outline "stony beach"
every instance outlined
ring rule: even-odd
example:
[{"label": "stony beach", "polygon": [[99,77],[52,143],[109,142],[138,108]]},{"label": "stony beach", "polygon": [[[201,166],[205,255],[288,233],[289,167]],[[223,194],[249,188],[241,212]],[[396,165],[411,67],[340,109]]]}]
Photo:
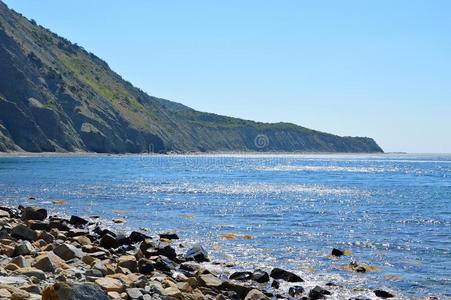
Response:
[{"label": "stony beach", "polygon": [[[47,300],[118,299],[184,299],[188,300],[203,299],[231,300],[284,299],[318,299],[329,298],[340,299],[338,291],[343,288],[331,282],[324,285],[304,288],[308,278],[301,278],[298,274],[278,268],[267,270],[232,271],[232,265],[210,261],[207,250],[198,244],[189,247],[180,242],[178,235],[174,232],[161,233],[156,236],[149,236],[142,232],[134,231],[126,234],[109,230],[98,216],[85,217],[73,216],[69,218],[50,216],[45,208],[19,206],[18,208],[0,207],[0,299],[43,299]],[[361,290],[363,296],[372,293],[372,297],[358,296],[349,299],[395,298],[399,297],[385,290]],[[356,272],[366,272],[365,267],[351,264],[350,270]],[[339,257],[344,254],[340,249],[333,249],[331,255]],[[118,223],[122,220],[113,220]]]}]

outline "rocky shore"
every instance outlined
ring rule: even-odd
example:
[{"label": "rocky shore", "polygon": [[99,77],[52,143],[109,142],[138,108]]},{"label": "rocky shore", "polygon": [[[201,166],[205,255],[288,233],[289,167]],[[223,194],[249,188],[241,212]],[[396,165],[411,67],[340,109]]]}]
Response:
[{"label": "rocky shore", "polygon": [[[229,300],[290,299],[319,299],[328,298],[341,299],[334,296],[340,287],[332,283],[307,289],[303,287],[304,279],[292,272],[278,268],[267,270],[260,269],[236,272],[215,272],[214,266],[220,264],[210,261],[207,251],[200,245],[186,247],[181,243],[175,243],[179,238],[175,232],[162,233],[156,236],[150,236],[136,230],[128,234],[110,231],[96,216],[85,218],[74,216],[68,218],[49,216],[46,209],[33,207],[19,207],[18,208],[0,207],[0,299],[88,300],[119,299],[138,299],[142,300],[159,299],[199,300],[204,299]],[[394,298],[393,294],[383,290],[375,290],[372,297],[354,297],[350,299]],[[357,272],[365,272],[364,266],[350,265]],[[340,256],[344,253],[334,248],[331,255]],[[230,266],[222,264],[221,268],[226,269]]]}]

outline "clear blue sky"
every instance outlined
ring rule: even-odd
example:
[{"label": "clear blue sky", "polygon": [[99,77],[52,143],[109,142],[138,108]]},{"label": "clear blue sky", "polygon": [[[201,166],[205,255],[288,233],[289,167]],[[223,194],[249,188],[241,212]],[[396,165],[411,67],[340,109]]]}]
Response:
[{"label": "clear blue sky", "polygon": [[152,95],[177,101],[199,110],[268,122],[285,121],[336,134],[373,137],[387,151],[430,152],[451,152],[451,1],[380,0],[368,1],[160,1],[137,0],[129,1],[79,0],[75,1],[31,0],[7,0],[9,6],[57,33],[84,47],[107,61],[112,68],[135,85]]}]

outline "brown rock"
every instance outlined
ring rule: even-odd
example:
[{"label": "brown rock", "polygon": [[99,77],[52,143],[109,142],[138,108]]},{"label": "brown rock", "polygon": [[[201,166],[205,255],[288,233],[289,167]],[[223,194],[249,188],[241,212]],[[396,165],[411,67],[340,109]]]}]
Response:
[{"label": "brown rock", "polygon": [[203,286],[214,288],[218,288],[222,286],[223,283],[224,282],[212,274],[205,274],[199,276],[199,283],[202,287]]},{"label": "brown rock", "polygon": [[22,275],[24,275],[28,277],[35,277],[40,280],[45,280],[46,278],[46,274],[42,271],[36,268],[32,267],[28,267],[24,268],[21,268],[15,271],[18,273]]},{"label": "brown rock", "polygon": [[1,289],[0,290],[0,298],[9,298],[7,299],[11,298],[12,295],[7,289],[3,288]]},{"label": "brown rock", "polygon": [[138,272],[137,263],[135,256],[129,255],[125,255],[127,256],[123,256],[119,257],[118,262],[118,266],[129,269],[130,271],[134,273]]},{"label": "brown rock", "polygon": [[244,299],[245,300],[269,300],[270,298],[265,295],[265,294],[260,291],[256,289],[252,289],[246,296]]},{"label": "brown rock", "polygon": [[42,221],[46,219],[47,217],[47,212],[46,210],[42,208],[32,207],[25,207],[22,212],[22,219],[25,220],[37,220]]},{"label": "brown rock", "polygon": [[124,290],[124,285],[119,280],[112,278],[107,277],[103,278],[100,278],[94,281],[97,284],[105,290],[105,291],[110,292],[115,292],[122,293]]},{"label": "brown rock", "polygon": [[34,267],[45,272],[55,272],[57,268],[66,269],[70,268],[68,267],[62,259],[52,252],[48,252],[41,255],[36,258],[35,261],[32,265]]}]

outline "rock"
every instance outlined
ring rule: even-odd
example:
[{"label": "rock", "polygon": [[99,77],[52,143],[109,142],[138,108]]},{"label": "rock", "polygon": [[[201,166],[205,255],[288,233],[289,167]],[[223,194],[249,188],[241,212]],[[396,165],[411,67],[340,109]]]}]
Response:
[{"label": "rock", "polygon": [[328,291],[318,286],[315,286],[314,288],[310,290],[309,294],[309,298],[312,300],[321,299],[326,297],[323,296],[327,295],[329,295],[332,294]]},{"label": "rock", "polygon": [[119,246],[117,241],[115,237],[110,234],[106,233],[108,234],[103,235],[103,236],[100,241],[100,243],[101,247],[108,248],[106,249],[112,248],[116,248]]},{"label": "rock", "polygon": [[212,274],[205,274],[199,276],[199,282],[201,286],[204,286],[212,288],[218,288],[222,286],[223,283],[224,282]]},{"label": "rock", "polygon": [[291,272],[278,268],[274,268],[271,272],[270,276],[275,279],[280,279],[289,282],[304,282],[304,280],[302,278],[295,274]]},{"label": "rock", "polygon": [[38,236],[38,238],[43,240],[47,243],[49,244],[54,242],[53,241],[55,240],[55,237],[49,233],[45,231],[42,231]]},{"label": "rock", "polygon": [[94,281],[97,284],[105,290],[105,291],[110,292],[115,292],[122,293],[124,290],[124,286],[121,282],[120,280],[112,278],[107,277],[103,278],[100,278]]},{"label": "rock", "polygon": [[118,266],[129,269],[131,272],[135,273],[138,271],[138,267],[136,257],[131,255],[128,255],[119,257],[117,262]]},{"label": "rock", "polygon": [[264,283],[269,282],[270,278],[268,273],[260,269],[256,269],[252,274],[251,279],[259,283]]},{"label": "rock", "polygon": [[144,234],[139,232],[133,231],[129,236],[129,238],[132,243],[136,243],[144,241],[146,238],[150,238],[148,236]]},{"label": "rock", "polygon": [[10,216],[9,212],[0,209],[0,218],[10,218]]},{"label": "rock", "polygon": [[17,285],[18,284],[23,284],[27,282],[27,280],[22,276],[14,276],[8,275],[10,276],[0,276],[0,287],[1,289],[4,285],[8,285],[9,286],[11,284]]},{"label": "rock", "polygon": [[87,245],[91,245],[92,243],[91,239],[86,236],[77,236],[73,238],[73,240],[79,243],[79,244],[83,246]]},{"label": "rock", "polygon": [[46,274],[42,271],[36,268],[32,267],[26,267],[24,268],[18,268],[20,269],[16,270],[16,273],[29,277],[35,277],[39,279],[40,280],[45,280],[46,278]]},{"label": "rock", "polygon": [[0,247],[0,253],[1,255],[5,255],[9,257],[15,256],[14,255],[15,249],[16,248],[8,245],[3,245],[1,246]]},{"label": "rock", "polygon": [[155,269],[154,264],[153,266],[153,261],[150,260],[145,258],[141,258],[138,263],[138,267],[139,273],[146,275],[150,275]]},{"label": "rock", "polygon": [[175,269],[175,263],[171,261],[171,260],[164,256],[159,256],[155,261],[154,265],[155,269],[160,270],[158,271],[168,272]]},{"label": "rock", "polygon": [[289,288],[288,293],[291,297],[295,298],[299,298],[305,291],[303,287],[301,286],[297,286],[297,285]]},{"label": "rock", "polygon": [[38,230],[45,231],[49,230],[49,222],[45,221],[30,220],[29,222],[28,220],[28,225],[30,229],[34,230]]},{"label": "rock", "polygon": [[65,243],[58,246],[53,250],[54,253],[64,260],[67,261],[74,258],[82,258],[83,254],[82,250],[70,244]]},{"label": "rock", "polygon": [[186,252],[185,257],[188,260],[193,260],[197,262],[200,262],[209,261],[207,252],[200,244],[196,244]]},{"label": "rock", "polygon": [[30,254],[35,250],[29,241],[23,241],[21,242],[20,242],[16,245],[14,253],[15,256],[24,255],[28,255]]},{"label": "rock", "polygon": [[165,296],[173,298],[182,298],[182,294],[180,290],[176,287],[174,286],[170,286],[172,287],[165,288],[162,293]]},{"label": "rock", "polygon": [[251,287],[242,285],[231,282],[227,282],[227,281],[223,283],[222,289],[228,291],[236,292],[239,295],[241,299],[245,298],[249,292],[254,288]]},{"label": "rock", "polygon": [[37,239],[37,233],[26,226],[22,224],[19,224],[13,228],[11,232],[11,236],[15,238],[24,240],[33,241]]},{"label": "rock", "polygon": [[383,298],[393,298],[394,296],[394,295],[386,291],[382,290],[374,290],[374,294],[378,297]]},{"label": "rock", "polygon": [[46,219],[47,217],[47,210],[42,208],[30,207],[25,207],[22,212],[22,219],[25,220],[37,220],[42,221]]},{"label": "rock", "polygon": [[60,231],[69,231],[71,228],[67,220],[54,219],[50,221],[49,226],[50,229],[57,229]]},{"label": "rock", "polygon": [[252,275],[252,273],[250,272],[234,272],[229,276],[229,280],[230,279],[241,281],[246,281],[251,279]]},{"label": "rock", "polygon": [[176,252],[174,248],[172,248],[170,244],[165,242],[160,242],[156,248],[158,255],[162,255],[172,260],[175,260],[176,258]]},{"label": "rock", "polygon": [[69,221],[69,223],[73,225],[79,227],[77,226],[82,226],[88,224],[88,220],[82,218],[74,215],[72,215]]},{"label": "rock", "polygon": [[271,284],[271,287],[275,288],[273,289],[278,289],[280,288],[280,284],[277,280],[273,280]]},{"label": "rock", "polygon": [[32,266],[31,265],[29,261],[22,256],[20,255],[11,260],[10,263],[14,264],[21,268],[28,267]]},{"label": "rock", "polygon": [[332,254],[331,252],[332,256],[334,256],[339,257],[344,255],[344,251],[334,248],[332,250]]},{"label": "rock", "polygon": [[179,239],[179,238],[175,231],[170,231],[168,232],[167,232],[159,234],[160,239],[168,239],[170,240]]},{"label": "rock", "polygon": [[57,268],[63,269],[67,269],[68,267],[62,259],[58,256],[52,252],[50,252],[42,254],[35,259],[35,261],[32,266],[36,268],[45,272],[51,272],[51,273],[55,272]]},{"label": "rock", "polygon": [[42,300],[108,300],[109,298],[105,291],[101,289],[98,285],[91,283],[75,284],[71,284],[64,282],[58,282],[53,285],[46,288],[42,293]]},{"label": "rock", "polygon": [[[7,289],[3,288],[1,288],[0,291],[0,298],[5,298],[10,299],[12,295]],[[8,216],[9,218],[9,213]]]},{"label": "rock", "polygon": [[269,300],[270,298],[265,295],[265,294],[260,291],[256,289],[252,289],[246,296],[244,299],[245,300]]},{"label": "rock", "polygon": [[139,299],[143,297],[143,295],[141,291],[137,288],[129,288],[125,290],[130,300],[131,299]]}]

